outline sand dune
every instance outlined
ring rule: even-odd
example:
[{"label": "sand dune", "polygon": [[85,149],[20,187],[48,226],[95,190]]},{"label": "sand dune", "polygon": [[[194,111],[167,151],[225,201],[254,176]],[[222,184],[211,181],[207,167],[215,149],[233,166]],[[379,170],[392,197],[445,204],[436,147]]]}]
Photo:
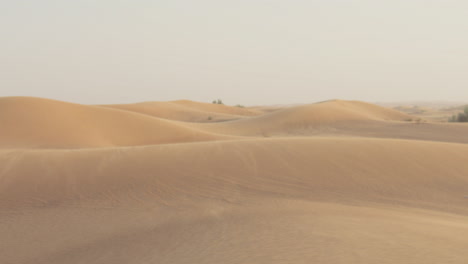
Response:
[{"label": "sand dune", "polygon": [[[461,124],[424,123],[410,121],[414,117],[392,110],[356,101],[330,101],[311,105],[295,106],[257,116],[252,110],[185,101],[109,106],[88,106],[28,97],[0,98],[0,264],[83,263],[327,263],[331,264],[368,263],[466,263],[468,238],[468,144],[468,126]],[[239,120],[207,124],[198,124],[205,113],[236,116]]]},{"label": "sand dune", "polygon": [[105,107],[120,109],[144,114],[156,117],[187,122],[211,122],[231,120],[239,119],[245,116],[249,116],[260,115],[259,111],[236,107],[214,104],[208,104],[184,100],[181,101],[165,102],[147,102],[132,104],[108,105],[102,105]]},{"label": "sand dune", "polygon": [[[311,261],[320,261],[324,263],[372,262],[382,259],[384,263],[403,262],[411,257],[411,263],[434,263],[448,259],[459,262],[468,257],[464,249],[468,240],[468,213],[465,196],[468,185],[468,166],[465,161],[468,150],[467,145],[387,140],[318,138],[314,139],[279,139],[169,145],[133,148],[67,151],[3,151],[1,164],[7,164],[2,174],[1,207],[12,211],[4,220],[15,224],[13,229],[3,226],[2,232],[11,241],[2,249],[3,263],[125,263],[132,262],[185,263],[191,260],[197,263],[244,263],[249,261],[285,263]],[[24,226],[34,229],[36,240],[24,240]],[[15,254],[15,248],[19,246],[29,254]],[[435,248],[431,252],[419,247]]]},{"label": "sand dune", "polygon": [[202,111],[209,112],[219,113],[232,115],[249,116],[253,116],[261,114],[262,112],[254,109],[246,108],[234,107],[221,104],[202,103],[189,100],[179,100],[175,101],[172,101],[172,103],[198,110]]},{"label": "sand dune", "polygon": [[278,134],[307,129],[315,127],[331,126],[340,123],[371,121],[410,121],[418,119],[398,111],[358,101],[351,101],[333,100],[320,103],[291,107],[268,114],[257,117],[218,124],[209,124],[199,127],[228,134],[252,135],[265,134]]},{"label": "sand dune", "polygon": [[296,106],[277,111],[257,117],[235,121],[211,124],[199,124],[194,126],[211,133],[218,133],[234,135],[261,137],[290,136],[313,136],[364,137],[437,141],[459,143],[468,143],[468,125],[460,123],[442,123],[428,122],[420,118],[382,107],[358,101],[350,101],[334,100],[315,104]]},{"label": "sand dune", "polygon": [[228,200],[259,194],[266,197],[270,195],[298,198],[330,199],[336,201],[364,200],[369,201],[392,200],[410,204],[420,202],[449,210],[458,206],[463,209],[466,202],[464,197],[468,183],[468,164],[464,162],[468,153],[468,146],[461,144],[436,143],[375,139],[300,138],[294,139],[279,139],[275,139],[214,142],[96,150],[68,150],[6,151],[2,153],[2,163],[7,172],[2,175],[3,182],[0,203],[45,205],[93,199],[113,199],[113,203],[130,198],[156,197],[151,202],[162,202],[180,197],[194,199],[204,198],[212,199],[223,198]]},{"label": "sand dune", "polygon": [[258,122],[260,118],[265,122],[284,122],[291,125],[302,124],[317,124],[330,123],[340,121],[380,120],[407,121],[414,118],[413,117],[398,111],[363,102],[357,101],[332,100],[319,103],[312,104],[293,107],[280,111],[273,112],[272,114],[257,118]]},{"label": "sand dune", "polygon": [[98,147],[143,145],[194,141],[215,140],[223,137],[204,132],[165,120],[120,110],[101,107],[80,105],[45,99],[26,97],[8,97],[0,99],[0,122],[2,129],[0,136],[0,147],[7,148],[75,148]]}]

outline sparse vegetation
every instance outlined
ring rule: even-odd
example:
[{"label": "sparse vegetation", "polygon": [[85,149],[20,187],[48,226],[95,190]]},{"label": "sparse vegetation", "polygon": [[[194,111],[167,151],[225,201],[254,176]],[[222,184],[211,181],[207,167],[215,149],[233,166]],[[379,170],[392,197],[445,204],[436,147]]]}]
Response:
[{"label": "sparse vegetation", "polygon": [[216,99],[218,100],[213,100],[212,103],[215,104],[222,104],[223,105],[224,104],[221,99]]},{"label": "sparse vegetation", "polygon": [[465,106],[464,110],[465,111],[457,114],[454,114],[450,119],[449,117],[449,122],[468,122],[468,106]]},{"label": "sparse vegetation", "polygon": [[417,124],[425,123],[426,121],[424,119],[420,118],[406,118],[408,119],[404,119],[404,121],[411,122],[413,122]]},{"label": "sparse vegetation", "polygon": [[245,108],[245,106],[238,104],[236,105],[235,106],[235,107],[244,108]]},{"label": "sparse vegetation", "polygon": [[210,116],[208,116],[208,120],[212,120],[212,117]]}]

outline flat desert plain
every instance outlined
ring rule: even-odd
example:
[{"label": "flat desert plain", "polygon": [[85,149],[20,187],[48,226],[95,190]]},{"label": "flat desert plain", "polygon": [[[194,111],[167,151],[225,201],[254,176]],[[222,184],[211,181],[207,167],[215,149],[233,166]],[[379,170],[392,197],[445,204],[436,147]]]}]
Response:
[{"label": "flat desert plain", "polygon": [[107,263],[111,264],[232,263],[415,264],[468,263],[468,124],[436,122],[364,102],[335,100],[289,107],[238,107],[189,101],[153,102],[117,105],[83,105],[32,97],[2,97],[0,101],[0,264]]}]

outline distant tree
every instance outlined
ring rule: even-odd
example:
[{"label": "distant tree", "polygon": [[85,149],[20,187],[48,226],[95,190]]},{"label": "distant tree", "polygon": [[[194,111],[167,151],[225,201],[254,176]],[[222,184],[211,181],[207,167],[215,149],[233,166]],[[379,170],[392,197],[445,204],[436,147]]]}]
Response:
[{"label": "distant tree", "polygon": [[464,111],[456,115],[454,114],[450,119],[449,117],[449,122],[468,122],[468,106],[465,106]]},{"label": "distant tree", "polygon": [[454,113],[454,116],[453,114],[451,118],[449,118],[449,122],[457,122],[457,117]]},{"label": "distant tree", "polygon": [[212,103],[213,104],[217,104],[217,100],[213,100]]},{"label": "distant tree", "polygon": [[456,121],[461,122],[468,122],[468,116],[464,113],[459,113],[458,116],[458,120]]},{"label": "distant tree", "polygon": [[223,104],[222,100],[220,99],[218,99],[217,102],[217,104]]}]

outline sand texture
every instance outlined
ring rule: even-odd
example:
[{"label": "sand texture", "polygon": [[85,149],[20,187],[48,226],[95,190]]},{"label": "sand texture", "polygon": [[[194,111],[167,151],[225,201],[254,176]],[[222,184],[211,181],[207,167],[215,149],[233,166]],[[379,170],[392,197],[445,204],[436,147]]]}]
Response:
[{"label": "sand texture", "polygon": [[114,264],[181,263],[301,263],[346,264],[402,263],[411,264],[468,263],[468,125],[430,121],[391,109],[362,102],[336,100],[290,107],[237,107],[188,101],[148,102],[123,105],[83,105],[32,97],[0,97],[0,264],[110,263]]}]

